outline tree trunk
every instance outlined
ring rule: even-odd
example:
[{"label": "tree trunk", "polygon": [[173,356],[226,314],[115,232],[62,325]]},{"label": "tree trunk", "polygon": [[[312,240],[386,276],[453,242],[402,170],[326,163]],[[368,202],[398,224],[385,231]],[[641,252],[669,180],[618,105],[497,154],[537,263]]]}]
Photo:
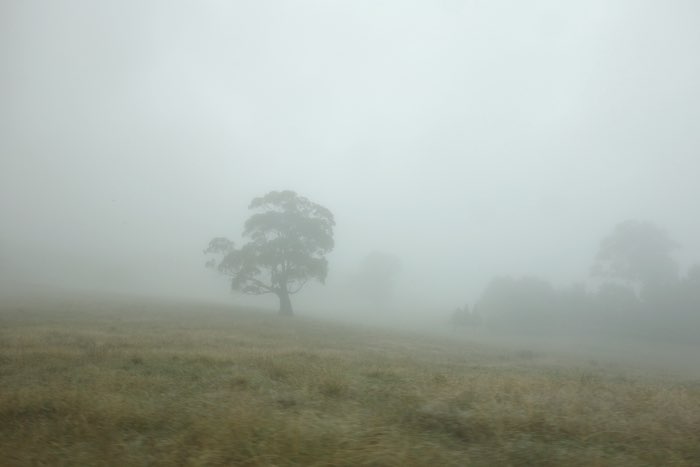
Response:
[{"label": "tree trunk", "polygon": [[279,314],[286,316],[293,316],[293,311],[292,306],[289,294],[286,288],[283,288],[278,294],[280,305]]}]

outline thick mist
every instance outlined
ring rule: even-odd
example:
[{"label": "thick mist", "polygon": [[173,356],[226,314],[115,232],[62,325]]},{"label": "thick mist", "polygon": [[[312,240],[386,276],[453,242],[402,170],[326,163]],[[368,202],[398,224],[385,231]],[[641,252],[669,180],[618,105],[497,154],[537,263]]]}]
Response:
[{"label": "thick mist", "polygon": [[[274,306],[274,299],[231,296],[225,279],[204,268],[203,250],[213,236],[227,236],[239,242],[251,199],[273,190],[291,189],[332,210],[337,223],[326,286],[314,284],[295,298],[299,310],[371,317],[378,308],[444,320],[455,306],[474,305],[494,276],[535,276],[563,288],[575,282],[594,289],[590,274],[601,240],[625,219],[645,219],[663,228],[681,246],[673,253],[682,273],[700,258],[700,221],[697,213],[700,135],[700,6],[695,1],[590,1],[575,5],[552,1],[381,1],[97,2],[86,1],[9,1],[0,4],[0,282],[5,290],[35,286],[225,300]],[[376,252],[399,260],[387,290],[370,292],[358,277]]]}]

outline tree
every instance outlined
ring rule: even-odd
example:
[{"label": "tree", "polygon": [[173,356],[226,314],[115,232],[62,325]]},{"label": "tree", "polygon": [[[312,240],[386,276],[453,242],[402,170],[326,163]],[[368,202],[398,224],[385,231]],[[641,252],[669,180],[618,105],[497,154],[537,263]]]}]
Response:
[{"label": "tree", "polygon": [[560,313],[557,294],[553,287],[547,282],[535,277],[523,277],[516,279],[509,277],[496,277],[489,283],[476,305],[487,327],[498,329],[514,330],[527,333],[538,333],[546,331],[555,325]]},{"label": "tree", "polygon": [[622,322],[640,314],[640,303],[638,298],[631,286],[607,282],[601,285],[596,296],[598,308],[608,317],[621,317]]},{"label": "tree", "polygon": [[206,264],[231,277],[231,289],[252,295],[275,294],[279,299],[279,314],[292,316],[293,312],[290,296],[299,292],[309,280],[316,279],[323,284],[327,275],[327,260],[325,255],[334,248],[333,231],[335,224],[333,215],[328,209],[290,191],[272,191],[264,196],[253,199],[248,208],[258,211],[245,222],[243,235],[251,240],[238,249],[230,239],[218,237],[211,240],[205,253],[221,255],[219,260],[211,260]]},{"label": "tree", "polygon": [[689,268],[687,272],[685,281],[694,284],[700,285],[700,263],[695,263]]},{"label": "tree", "polygon": [[361,293],[375,305],[386,305],[392,296],[396,275],[401,271],[401,262],[399,258],[392,254],[377,251],[373,251],[365,257],[360,266],[358,275],[354,278],[354,285]]},{"label": "tree", "polygon": [[700,264],[694,264],[688,270],[685,276],[679,281],[678,285],[669,296],[668,308],[676,314],[694,318],[696,321],[700,319]]},{"label": "tree", "polygon": [[628,220],[617,225],[613,233],[601,241],[593,270],[594,274],[623,280],[641,287],[643,292],[647,293],[677,282],[678,278],[678,267],[672,256],[673,251],[678,248],[678,244],[669,237],[666,232],[651,222],[632,220]]},{"label": "tree", "polygon": [[481,315],[475,306],[474,310],[470,310],[467,303],[463,308],[456,308],[453,312],[451,316],[451,323],[455,325],[462,326],[480,326],[482,323]]}]

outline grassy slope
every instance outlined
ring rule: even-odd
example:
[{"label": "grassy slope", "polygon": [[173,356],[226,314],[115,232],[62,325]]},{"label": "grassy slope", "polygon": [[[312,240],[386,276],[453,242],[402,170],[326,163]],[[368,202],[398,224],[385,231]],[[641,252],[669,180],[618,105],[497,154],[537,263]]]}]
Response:
[{"label": "grassy slope", "polygon": [[116,300],[61,300],[28,304],[3,304],[0,309],[0,463],[4,465],[597,465],[700,465],[700,385],[691,382],[661,380],[586,361],[573,364],[527,352],[499,351],[482,346],[299,319],[286,319],[263,313],[205,305]]}]

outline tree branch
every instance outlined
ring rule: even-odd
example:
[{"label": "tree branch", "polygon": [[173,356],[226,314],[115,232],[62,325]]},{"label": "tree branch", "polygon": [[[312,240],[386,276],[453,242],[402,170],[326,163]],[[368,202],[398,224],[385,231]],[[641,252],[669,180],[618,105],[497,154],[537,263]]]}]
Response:
[{"label": "tree branch", "polygon": [[298,293],[304,286],[307,282],[308,282],[309,278],[305,278],[294,291],[289,291],[289,294],[293,295],[294,294]]},{"label": "tree branch", "polygon": [[271,290],[264,290],[262,291],[253,292],[251,291],[246,291],[244,292],[245,294],[258,296],[262,295],[275,293],[275,294],[277,293]]},{"label": "tree branch", "polygon": [[266,284],[259,280],[251,277],[249,277],[246,279],[252,282],[259,287],[260,287],[267,291],[267,292],[264,293],[276,293],[276,289],[274,287],[266,285]]}]

